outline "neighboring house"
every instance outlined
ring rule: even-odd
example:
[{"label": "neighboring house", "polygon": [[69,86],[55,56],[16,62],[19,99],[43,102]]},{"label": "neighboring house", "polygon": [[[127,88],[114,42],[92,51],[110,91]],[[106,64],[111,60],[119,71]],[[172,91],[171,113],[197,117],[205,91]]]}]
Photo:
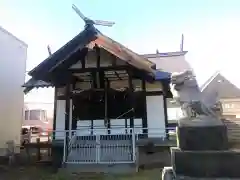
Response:
[{"label": "neighboring house", "polygon": [[[176,52],[169,52],[152,54],[148,54],[142,55],[146,58],[156,64],[156,68],[163,71],[172,73],[177,72],[182,72],[186,70],[190,70],[194,72],[188,61],[187,61],[185,56],[187,52],[188,51],[180,51]],[[169,123],[175,123],[178,118],[182,117],[182,113],[181,109],[178,104],[173,103],[173,99],[171,98],[167,98],[167,107],[168,119]]]},{"label": "neighboring house", "polygon": [[229,138],[232,140],[240,140],[240,126],[239,128],[240,122],[240,89],[223,76],[220,72],[217,72],[206,81],[201,88],[202,93],[204,102],[211,106],[212,105],[213,105],[218,101],[220,101],[222,106],[222,115],[225,120],[226,125],[227,124],[229,132]]},{"label": "neighboring house", "polygon": [[[1,74],[0,79],[0,103],[1,101],[0,108],[0,134],[1,132],[0,141],[0,156],[5,155],[6,151],[6,142],[11,140],[15,141],[16,144],[19,148],[20,142],[20,137],[22,118],[24,103],[24,94],[21,87],[24,82],[25,78],[26,65],[27,53],[27,44],[20,40],[10,33],[1,27],[0,28],[0,70]],[[15,150],[19,150],[18,148]]]},{"label": "neighboring house", "polygon": [[36,126],[40,127],[44,130],[51,130],[53,125],[53,103],[45,103],[29,102],[25,102],[24,117],[24,119],[22,125],[25,126]]},{"label": "neighboring house", "polygon": [[146,58],[156,64],[156,68],[160,70],[172,73],[175,72],[181,72],[185,70],[192,70],[192,68],[188,62],[186,60],[185,56],[187,52],[188,51],[180,51],[176,52],[169,52],[152,54],[148,54],[142,55]]}]

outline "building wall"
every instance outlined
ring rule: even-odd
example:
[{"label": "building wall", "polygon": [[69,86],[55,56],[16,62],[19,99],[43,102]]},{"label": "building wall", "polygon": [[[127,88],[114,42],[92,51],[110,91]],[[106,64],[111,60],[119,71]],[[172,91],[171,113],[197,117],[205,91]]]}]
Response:
[{"label": "building wall", "polygon": [[4,149],[6,146],[6,142],[10,140],[14,140],[16,144],[20,145],[20,135],[22,122],[24,102],[24,97],[23,90],[21,86],[24,84],[26,67],[27,51],[27,45],[23,42],[19,40],[4,29],[0,27],[0,70],[1,74],[0,79],[0,124],[1,122],[0,129],[1,134],[0,139],[0,149],[2,149],[0,155],[3,155],[5,153]]},{"label": "building wall", "polygon": [[183,72],[185,70],[193,70],[189,63],[186,60],[184,55],[181,55],[177,56],[164,56],[166,57],[158,56],[153,57],[151,56],[146,56],[148,59],[149,60],[156,64],[156,68],[158,69],[162,69],[164,71],[172,73],[175,72]]},{"label": "building wall", "polygon": [[223,115],[236,115],[234,116],[239,117],[240,115],[240,99],[238,98],[226,98],[224,99],[220,99],[222,105],[223,111]]},{"label": "building wall", "polygon": [[[163,97],[162,95],[160,96],[147,96],[147,115],[149,132],[149,137],[164,137],[165,135],[165,120],[163,104]],[[65,100],[57,100],[57,106],[56,111],[57,109],[56,118],[56,139],[63,139],[64,137],[65,123]],[[112,130],[111,131],[112,134],[121,134],[125,133],[125,119],[111,119],[110,121]],[[77,122],[77,129],[81,130],[82,131],[78,131],[78,135],[90,135],[91,121],[89,120],[82,120]],[[107,130],[104,124],[104,119],[100,119],[98,120],[94,120],[93,123],[94,133],[97,134],[107,134]],[[136,129],[136,133],[142,133],[142,119],[134,119],[134,126]],[[127,127],[130,127],[130,121],[128,118],[127,123]],[[70,114],[70,122],[69,127],[71,127],[71,124],[72,114]],[[70,112],[72,112],[72,101],[70,104]]]},{"label": "building wall", "polygon": [[[190,64],[186,59],[184,53],[183,53],[180,55],[172,55],[178,52],[173,53],[171,55],[165,56],[161,54],[158,55],[156,54],[145,55],[146,58],[156,64],[156,68],[168,72],[172,73],[177,72],[182,72],[186,70],[190,70],[194,72]],[[177,120],[182,117],[182,114],[181,107],[177,104],[171,102],[173,99],[168,98],[167,100],[167,104],[168,122],[171,123],[176,123],[176,119]]]},{"label": "building wall", "polygon": [[222,106],[222,114],[224,121],[222,121],[226,124],[228,131],[228,137],[230,142],[239,143],[240,141],[240,99],[238,98],[230,98],[226,99],[220,99]]}]

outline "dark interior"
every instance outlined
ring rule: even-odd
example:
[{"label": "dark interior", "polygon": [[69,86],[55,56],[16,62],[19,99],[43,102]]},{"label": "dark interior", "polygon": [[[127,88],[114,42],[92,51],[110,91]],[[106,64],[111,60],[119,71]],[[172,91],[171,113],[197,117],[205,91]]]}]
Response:
[{"label": "dark interior", "polygon": [[[131,100],[134,104],[133,103],[134,110],[134,117],[137,118],[142,118],[142,117],[144,113],[144,103],[145,103],[143,95],[142,97],[142,92],[135,92],[132,97],[130,97],[128,92],[126,91],[120,91],[112,90],[112,91],[108,93],[107,100],[107,117],[110,119],[115,119],[121,115],[121,119],[126,118],[130,118],[132,115],[132,111],[130,111],[131,107]],[[73,99],[73,114],[74,118],[82,120],[84,120],[105,119],[105,92],[103,91],[87,91],[75,96]]]}]

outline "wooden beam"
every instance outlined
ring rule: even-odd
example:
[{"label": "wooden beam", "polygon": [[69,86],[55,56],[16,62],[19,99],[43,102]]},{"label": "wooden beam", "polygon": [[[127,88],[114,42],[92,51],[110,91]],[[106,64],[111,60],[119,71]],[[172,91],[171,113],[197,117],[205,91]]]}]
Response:
[{"label": "wooden beam", "polygon": [[[123,66],[118,66],[114,67],[110,66],[111,67],[100,67],[100,70],[103,71],[115,71],[122,70],[126,70],[130,69],[130,67],[125,65],[121,65]],[[93,67],[92,68],[78,69],[77,68],[71,69],[66,70],[71,73],[80,73],[93,72],[97,72],[98,70],[97,68]]]},{"label": "wooden beam", "polygon": [[65,69],[65,70],[67,69],[74,64],[76,64],[79,60],[80,59],[82,60],[86,56],[88,52],[88,48],[84,48],[80,49],[78,48],[76,49],[65,58],[61,61],[59,62],[48,71],[49,72],[53,72],[57,70],[55,69],[61,69],[61,70]]},{"label": "wooden beam", "polygon": [[[117,57],[113,55],[112,56],[112,66],[115,67],[117,66],[116,61],[117,63]],[[115,75],[120,79],[118,80],[122,80],[122,79],[116,71],[114,71]]]},{"label": "wooden beam", "polygon": [[146,91],[146,96],[152,96],[163,95],[163,92],[161,91],[148,91],[147,93]]}]

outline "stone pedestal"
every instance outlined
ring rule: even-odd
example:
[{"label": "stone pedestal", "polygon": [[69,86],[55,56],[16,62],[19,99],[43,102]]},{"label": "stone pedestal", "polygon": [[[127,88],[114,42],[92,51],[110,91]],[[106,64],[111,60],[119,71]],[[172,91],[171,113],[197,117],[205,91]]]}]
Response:
[{"label": "stone pedestal", "polygon": [[240,152],[228,151],[227,127],[220,121],[205,118],[204,120],[198,120],[194,121],[188,120],[180,122],[177,128],[177,147],[171,149],[171,159],[172,169],[174,173],[177,177],[207,178],[218,178],[222,177],[235,178],[240,178],[240,173],[239,169],[240,165]]},{"label": "stone pedestal", "polygon": [[227,130],[226,126],[222,124],[212,125],[199,125],[199,123],[198,123],[190,125],[181,124],[180,123],[178,128],[177,126],[177,146],[182,150],[186,150],[191,151],[191,150],[195,151],[202,150],[227,150],[228,148]]},{"label": "stone pedestal", "polygon": [[171,148],[171,160],[173,167],[174,172],[179,176],[198,177],[213,177],[218,178],[223,177],[232,178],[236,178],[240,177],[240,173],[239,169],[240,165],[240,152],[232,151],[226,150],[228,151],[183,151],[178,148]]}]

